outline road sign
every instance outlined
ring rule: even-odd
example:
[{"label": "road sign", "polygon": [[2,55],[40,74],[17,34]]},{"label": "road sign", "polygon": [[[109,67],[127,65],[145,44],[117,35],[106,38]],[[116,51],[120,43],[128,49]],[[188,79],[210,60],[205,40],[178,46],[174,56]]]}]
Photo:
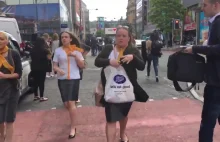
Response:
[{"label": "road sign", "polygon": [[105,28],[105,34],[110,35],[115,35],[116,34],[116,30],[118,29],[114,28]]},{"label": "road sign", "polygon": [[61,24],[61,28],[68,28],[68,24]]}]

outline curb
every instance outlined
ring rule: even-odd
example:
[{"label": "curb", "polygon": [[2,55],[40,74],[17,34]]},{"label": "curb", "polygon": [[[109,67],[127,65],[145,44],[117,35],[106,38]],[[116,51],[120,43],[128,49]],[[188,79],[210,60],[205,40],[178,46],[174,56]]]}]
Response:
[{"label": "curb", "polygon": [[180,47],[173,47],[171,48],[163,48],[160,50],[165,51],[177,51],[181,49]]},{"label": "curb", "polygon": [[[204,98],[198,95],[198,94],[195,90],[194,88],[190,90],[191,95],[196,99],[202,102],[204,102]],[[188,88],[191,84],[192,83],[187,83]]]}]

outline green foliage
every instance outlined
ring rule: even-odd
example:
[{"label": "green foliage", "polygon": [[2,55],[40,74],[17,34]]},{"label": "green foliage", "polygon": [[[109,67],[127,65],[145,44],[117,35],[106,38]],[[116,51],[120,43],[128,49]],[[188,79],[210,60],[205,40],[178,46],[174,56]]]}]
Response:
[{"label": "green foliage", "polygon": [[186,9],[184,7],[181,3],[181,0],[150,0],[151,5],[150,10],[150,12],[149,19],[151,23],[157,25],[157,28],[161,29],[166,33],[171,32],[172,28],[171,24],[172,18],[179,19],[182,21],[183,21]]},{"label": "green foliage", "polygon": [[104,34],[104,30],[98,30],[96,33],[96,37],[103,37],[105,33]]}]

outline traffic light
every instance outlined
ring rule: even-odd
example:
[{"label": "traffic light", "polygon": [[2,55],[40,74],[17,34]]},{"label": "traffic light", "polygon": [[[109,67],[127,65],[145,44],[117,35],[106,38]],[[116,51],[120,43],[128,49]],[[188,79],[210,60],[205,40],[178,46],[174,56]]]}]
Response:
[{"label": "traffic light", "polygon": [[174,19],[174,29],[180,29],[180,20],[176,19]]}]

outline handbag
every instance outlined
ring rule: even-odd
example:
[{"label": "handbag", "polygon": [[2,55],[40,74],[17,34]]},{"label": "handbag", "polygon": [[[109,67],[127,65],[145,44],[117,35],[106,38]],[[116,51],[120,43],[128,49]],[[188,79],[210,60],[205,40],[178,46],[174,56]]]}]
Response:
[{"label": "handbag", "polygon": [[[182,48],[181,50],[169,56],[167,67],[168,67],[167,74],[168,79],[172,81],[176,90],[176,91],[180,91],[185,92],[190,91],[196,84],[197,83],[201,83],[204,81],[205,71],[205,59],[204,57],[197,54],[190,54],[182,52],[185,48]],[[182,89],[179,84],[178,81],[185,82],[191,82],[191,86],[187,87],[186,89]]]},{"label": "handbag", "polygon": [[102,98],[104,94],[103,90],[103,86],[102,85],[101,80],[100,80],[95,88],[94,93],[95,101],[95,105],[99,107],[102,107],[103,106],[100,101],[101,101]]},{"label": "handbag", "polygon": [[32,88],[32,86],[33,88],[35,83],[34,82],[33,72],[31,71],[28,75],[28,86]]}]

